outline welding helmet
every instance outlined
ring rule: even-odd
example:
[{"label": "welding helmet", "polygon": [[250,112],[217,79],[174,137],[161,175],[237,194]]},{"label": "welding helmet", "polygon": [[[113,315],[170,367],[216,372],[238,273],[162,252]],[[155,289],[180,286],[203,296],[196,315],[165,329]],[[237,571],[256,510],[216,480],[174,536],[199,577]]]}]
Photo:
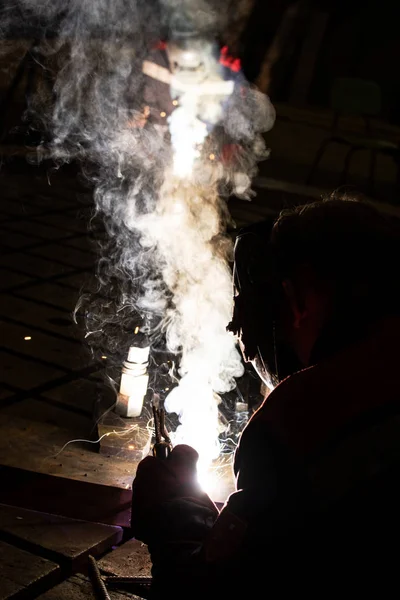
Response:
[{"label": "welding helmet", "polygon": [[226,329],[238,336],[245,361],[252,363],[255,370],[266,385],[271,389],[287,376],[300,368],[298,361],[284,338],[281,320],[281,310],[284,300],[282,283],[276,270],[275,259],[270,239],[275,217],[241,230],[236,238],[234,256],[234,310],[232,320]]}]

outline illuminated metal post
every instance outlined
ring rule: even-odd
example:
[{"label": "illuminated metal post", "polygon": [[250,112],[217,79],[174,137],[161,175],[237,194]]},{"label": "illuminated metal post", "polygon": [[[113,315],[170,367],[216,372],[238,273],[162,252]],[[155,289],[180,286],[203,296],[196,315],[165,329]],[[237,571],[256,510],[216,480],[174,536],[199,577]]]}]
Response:
[{"label": "illuminated metal post", "polygon": [[100,445],[100,452],[107,455],[111,455],[136,461],[142,460],[150,451],[151,433],[147,425],[148,418],[143,410],[143,404],[146,396],[149,378],[147,370],[150,350],[150,346],[147,335],[142,332],[138,335],[139,326],[135,330],[134,344],[129,348],[127,360],[123,363],[119,390],[114,410],[105,412],[98,421],[98,433],[101,438]]},{"label": "illuminated metal post", "polygon": [[147,370],[150,347],[147,345],[132,345],[129,349],[127,360],[123,364],[119,392],[115,409],[118,414],[123,417],[139,417],[142,411],[144,398],[147,391],[149,376]]}]

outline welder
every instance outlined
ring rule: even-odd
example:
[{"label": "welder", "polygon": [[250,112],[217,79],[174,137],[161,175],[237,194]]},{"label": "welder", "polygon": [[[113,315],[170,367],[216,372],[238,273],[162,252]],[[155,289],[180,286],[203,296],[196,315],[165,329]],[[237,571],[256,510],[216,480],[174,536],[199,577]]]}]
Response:
[{"label": "welder", "polygon": [[[147,58],[143,61],[142,72],[144,76],[143,95],[143,119],[136,122],[132,120],[132,125],[143,125],[147,122],[157,126],[160,130],[168,128],[168,118],[180,103],[181,96],[192,86],[200,97],[204,94],[204,102],[199,103],[200,111],[198,117],[204,121],[211,130],[221,118],[221,110],[210,110],[210,96],[216,95],[221,105],[232,92],[234,83],[242,78],[240,59],[232,57],[227,46],[220,47],[213,37],[195,29],[189,22],[188,26],[170,30],[166,39],[158,42],[151,50]],[[211,83],[214,89],[207,94],[207,89]]]},{"label": "welder", "polygon": [[188,446],[176,446],[165,461],[148,456],[139,465],[133,484],[132,509],[132,528],[134,536],[148,544],[153,564],[153,593],[155,598],[285,598],[294,593],[309,597],[354,596],[377,593],[379,598],[388,598],[397,586],[397,542],[400,531],[398,509],[400,497],[400,371],[399,366],[400,310],[400,281],[398,265],[400,254],[400,231],[397,219],[380,211],[374,204],[349,198],[331,198],[283,212],[277,219],[250,227],[238,235],[235,249],[234,314],[229,329],[238,336],[244,357],[272,390],[244,429],[235,455],[234,468],[238,490],[228,498],[220,513],[196,482],[196,452]]},{"label": "welder", "polygon": [[[228,47],[219,45],[213,37],[204,32],[198,31],[189,23],[187,29],[183,28],[170,30],[166,39],[157,43],[142,64],[143,81],[141,110],[134,110],[127,126],[138,128],[150,128],[160,136],[160,143],[169,143],[171,132],[171,115],[183,105],[188,95],[194,94],[196,99],[196,120],[201,127],[205,127],[208,135],[212,133],[212,140],[204,145],[206,154],[210,156],[216,170],[220,164],[219,177],[224,173],[224,179],[230,181],[231,185],[227,187],[228,195],[232,193],[239,197],[245,197],[250,184],[250,179],[241,165],[245,155],[239,143],[228,135],[223,125],[224,112],[236,87],[243,96],[248,87],[241,70],[240,59],[231,55]],[[263,158],[269,156],[266,151]]]}]

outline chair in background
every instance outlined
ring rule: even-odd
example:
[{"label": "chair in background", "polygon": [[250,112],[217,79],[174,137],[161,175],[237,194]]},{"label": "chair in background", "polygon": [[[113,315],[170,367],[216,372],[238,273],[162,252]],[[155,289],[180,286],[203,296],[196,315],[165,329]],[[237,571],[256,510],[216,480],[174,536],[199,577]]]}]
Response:
[{"label": "chair in background", "polygon": [[[382,104],[380,86],[375,82],[366,80],[350,78],[339,78],[334,81],[331,91],[330,100],[330,107],[334,112],[331,135],[323,141],[317,152],[306,183],[311,184],[315,173],[328,146],[334,143],[345,145],[349,147],[344,162],[340,184],[346,183],[351,162],[355,152],[363,150],[371,152],[369,167],[369,191],[373,193],[377,154],[382,154],[392,158],[397,166],[397,176],[396,183],[400,187],[400,145],[394,142],[376,137],[373,132],[371,124],[371,118],[380,116]],[[350,135],[340,133],[339,123],[342,116],[359,116],[364,122],[364,135]]]}]

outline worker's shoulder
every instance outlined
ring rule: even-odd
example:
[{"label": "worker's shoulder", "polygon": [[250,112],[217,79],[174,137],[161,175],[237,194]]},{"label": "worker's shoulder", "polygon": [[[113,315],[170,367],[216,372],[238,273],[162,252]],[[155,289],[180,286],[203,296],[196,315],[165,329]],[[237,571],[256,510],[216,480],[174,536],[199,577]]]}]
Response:
[{"label": "worker's shoulder", "polygon": [[311,386],[315,388],[312,384],[315,367],[310,367],[294,374],[288,377],[272,390],[260,407],[252,416],[245,429],[242,436],[241,444],[243,447],[243,442],[251,446],[258,444],[262,446],[273,438],[279,438],[281,430],[289,430],[287,421],[298,420],[294,415],[300,410],[307,412],[307,408],[304,405],[304,400],[308,398],[308,391]]},{"label": "worker's shoulder", "polygon": [[345,347],[340,351],[322,360],[313,366],[293,374],[277,386],[266,399],[253,418],[263,432],[268,431],[285,443],[304,453],[311,451],[335,435],[338,431],[363,418],[384,411],[392,405],[398,403],[400,396],[400,373],[398,367],[398,353],[396,349],[399,329],[393,319],[380,324],[369,335]]},{"label": "worker's shoulder", "polygon": [[[345,345],[342,349],[323,359],[314,365],[297,372],[283,380],[269,395],[259,409],[259,418],[267,417],[278,412],[287,416],[288,411],[305,414],[308,408],[315,410],[318,405],[324,404],[324,411],[331,405],[337,406],[342,403],[347,405],[353,404],[358,396],[362,396],[365,400],[370,399],[374,405],[378,397],[384,402],[386,396],[391,396],[400,392],[400,374],[397,367],[397,346],[400,333],[400,319],[391,318],[380,321],[365,336],[354,342]],[[373,376],[379,372],[379,377]]]},{"label": "worker's shoulder", "polygon": [[275,412],[276,407],[283,408],[283,405],[287,407],[298,402],[299,398],[304,398],[305,391],[309,390],[311,385],[314,387],[318,382],[318,365],[306,368],[291,375],[282,381],[271,391],[253,417],[259,419],[267,418],[270,413]]}]

